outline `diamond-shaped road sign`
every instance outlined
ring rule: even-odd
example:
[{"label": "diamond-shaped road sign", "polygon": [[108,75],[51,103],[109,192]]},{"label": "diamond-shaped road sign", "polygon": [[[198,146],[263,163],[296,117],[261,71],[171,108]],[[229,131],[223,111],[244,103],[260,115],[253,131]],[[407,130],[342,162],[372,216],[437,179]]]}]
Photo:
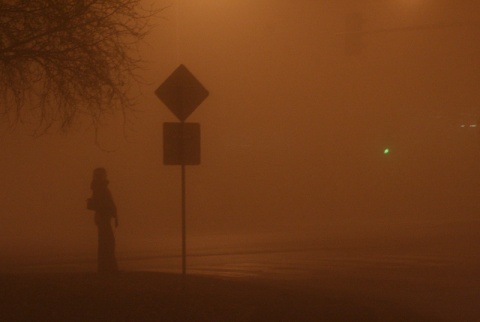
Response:
[{"label": "diamond-shaped road sign", "polygon": [[182,63],[164,82],[155,92],[157,96],[177,117],[181,122],[185,121],[190,114],[198,107],[209,94],[209,93],[202,85]]}]

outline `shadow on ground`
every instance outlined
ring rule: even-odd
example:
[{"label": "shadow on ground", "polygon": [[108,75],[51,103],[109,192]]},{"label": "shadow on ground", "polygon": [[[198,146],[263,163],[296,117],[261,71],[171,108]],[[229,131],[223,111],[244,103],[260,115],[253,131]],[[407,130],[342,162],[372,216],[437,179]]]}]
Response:
[{"label": "shadow on ground", "polygon": [[344,298],[318,290],[309,290],[273,284],[256,280],[243,281],[195,276],[189,276],[183,288],[181,277],[177,275],[145,272],[126,272],[113,276],[99,276],[93,273],[73,274],[12,274],[0,276],[0,320],[5,321],[190,321],[263,321],[415,321],[433,321],[427,317],[416,315],[412,312],[406,312],[392,306],[384,306],[380,312],[375,308],[360,304],[361,300]]}]

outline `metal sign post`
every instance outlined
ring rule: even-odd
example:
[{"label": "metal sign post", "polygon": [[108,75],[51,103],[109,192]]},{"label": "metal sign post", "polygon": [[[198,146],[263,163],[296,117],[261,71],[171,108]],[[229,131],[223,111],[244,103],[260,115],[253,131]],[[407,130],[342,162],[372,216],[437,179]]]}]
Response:
[{"label": "metal sign post", "polygon": [[164,165],[181,165],[181,197],[182,237],[182,276],[186,277],[186,165],[200,165],[200,123],[186,123],[185,120],[207,97],[209,93],[202,85],[184,65],[180,65],[164,82],[155,92],[157,96],[177,117],[181,121],[178,123],[163,123],[163,135]]}]

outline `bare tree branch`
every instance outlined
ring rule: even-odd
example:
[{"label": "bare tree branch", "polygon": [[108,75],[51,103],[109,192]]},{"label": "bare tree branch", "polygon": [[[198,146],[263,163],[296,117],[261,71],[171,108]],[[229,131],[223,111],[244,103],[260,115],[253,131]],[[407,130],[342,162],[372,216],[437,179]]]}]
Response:
[{"label": "bare tree branch", "polygon": [[95,127],[98,125],[103,115],[117,111],[125,112],[133,103],[127,92],[141,61],[135,46],[145,36],[149,29],[149,18],[157,12],[140,8],[140,0],[9,0],[0,2],[0,114],[15,123],[21,122],[24,115],[35,115],[41,132],[57,124],[63,129],[69,129],[78,116],[84,114],[90,116]]}]

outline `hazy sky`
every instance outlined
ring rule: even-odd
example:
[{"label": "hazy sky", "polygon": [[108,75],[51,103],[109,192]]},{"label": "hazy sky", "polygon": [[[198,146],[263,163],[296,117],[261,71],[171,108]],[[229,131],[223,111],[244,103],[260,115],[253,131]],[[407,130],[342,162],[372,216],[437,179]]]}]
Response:
[{"label": "hazy sky", "polygon": [[[480,135],[472,126],[478,122],[480,95],[480,23],[476,1],[390,0],[383,1],[245,0],[172,0],[156,22],[154,30],[142,46],[147,60],[136,113],[131,113],[127,127],[123,129],[120,117],[109,119],[100,132],[100,148],[95,144],[93,129],[83,125],[75,127],[67,134],[54,133],[33,139],[23,127],[0,135],[2,149],[0,194],[2,233],[0,237],[0,254],[9,254],[20,249],[29,252],[50,250],[66,252],[95,250],[96,234],[91,212],[85,209],[93,167],[107,167],[112,192],[119,208],[120,224],[116,237],[120,249],[161,249],[176,246],[180,232],[180,168],[162,165],[162,123],[176,121],[175,117],[152,93],[180,63],[185,64],[211,93],[187,121],[202,123],[202,165],[187,167],[187,203],[188,231],[194,240],[227,244],[230,238],[248,243],[250,236],[296,235],[335,235],[337,229],[360,234],[407,224],[474,220],[478,215]],[[347,55],[345,44],[346,19],[352,13],[362,16],[361,54]]]}]

